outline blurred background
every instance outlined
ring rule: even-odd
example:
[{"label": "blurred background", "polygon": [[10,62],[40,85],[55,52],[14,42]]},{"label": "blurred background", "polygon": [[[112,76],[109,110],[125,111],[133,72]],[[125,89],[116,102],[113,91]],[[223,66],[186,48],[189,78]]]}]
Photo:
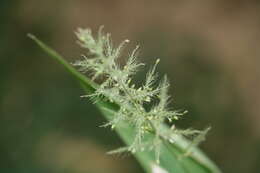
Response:
[{"label": "blurred background", "polygon": [[141,61],[150,64],[157,58],[162,59],[158,69],[161,74],[167,73],[171,82],[171,92],[173,96],[172,106],[177,109],[185,109],[190,112],[179,122],[178,126],[202,129],[208,126],[213,127],[201,147],[208,155],[226,173],[258,173],[260,160],[260,94],[258,90],[260,83],[260,51],[259,47],[260,39],[260,3],[256,0],[163,0],[159,1],[151,0],[56,0],[18,0],[14,1],[6,0],[0,0],[0,172],[7,173],[31,173],[35,172],[62,173],[70,172],[77,173],[141,173],[142,170],[131,156],[109,156],[104,153],[122,145],[116,134],[108,129],[97,127],[106,121],[88,100],[78,97],[84,94],[77,82],[58,64],[51,59],[30,40],[26,37],[26,33],[32,33],[66,57],[68,61],[72,62],[80,57],[83,52],[75,42],[74,31],[79,27],[89,27],[96,31],[100,25],[105,25],[105,31],[112,33],[112,38],[117,44],[122,40],[127,39],[131,40],[129,48],[133,48],[137,44],[141,45]]}]

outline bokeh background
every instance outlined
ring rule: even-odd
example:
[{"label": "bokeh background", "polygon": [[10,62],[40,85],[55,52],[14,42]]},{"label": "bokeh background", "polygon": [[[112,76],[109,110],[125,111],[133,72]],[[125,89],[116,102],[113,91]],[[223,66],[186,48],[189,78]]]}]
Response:
[{"label": "bokeh background", "polygon": [[70,172],[77,173],[141,173],[142,170],[131,156],[109,156],[104,153],[123,144],[115,134],[108,129],[97,127],[106,121],[88,100],[78,97],[84,93],[76,81],[62,67],[47,56],[32,41],[26,37],[26,33],[32,33],[62,54],[71,62],[80,57],[83,51],[75,43],[74,31],[79,27],[89,27],[96,31],[100,25],[105,25],[105,31],[112,33],[113,39],[117,44],[124,39],[130,39],[130,48],[137,44],[141,45],[141,61],[151,64],[157,58],[161,58],[159,69],[160,74],[167,73],[172,84],[173,106],[177,109],[185,109],[190,112],[177,124],[181,127],[192,127],[202,129],[208,126],[212,127],[207,139],[200,147],[213,159],[225,173],[258,173],[260,160],[260,94],[258,90],[260,83],[260,58],[260,3],[256,0],[162,0],[158,1],[152,0],[45,0],[0,0],[0,172],[7,173],[31,173],[35,172],[62,173]]}]

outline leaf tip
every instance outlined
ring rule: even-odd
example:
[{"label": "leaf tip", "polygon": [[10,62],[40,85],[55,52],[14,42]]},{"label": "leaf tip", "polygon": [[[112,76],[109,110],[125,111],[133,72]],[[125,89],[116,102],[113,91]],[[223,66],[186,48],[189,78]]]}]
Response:
[{"label": "leaf tip", "polygon": [[30,39],[35,40],[36,38],[33,34],[29,33],[27,33],[27,35]]}]

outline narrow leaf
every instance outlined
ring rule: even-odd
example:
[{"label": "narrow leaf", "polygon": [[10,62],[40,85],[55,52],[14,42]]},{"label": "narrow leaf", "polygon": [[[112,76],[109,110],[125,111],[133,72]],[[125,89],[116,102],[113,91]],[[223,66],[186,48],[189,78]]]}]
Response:
[{"label": "narrow leaf", "polygon": [[[171,173],[219,173],[221,172],[217,166],[197,147],[193,147],[189,148],[189,156],[184,156],[186,152],[188,147],[190,146],[190,142],[179,135],[175,137],[176,140],[172,143],[163,143],[161,149],[160,164],[156,166],[154,153],[149,151],[141,152],[137,152],[134,154],[136,158],[142,166],[146,172],[158,173],[162,173],[166,172]],[[99,86],[88,78],[80,73],[72,66],[60,55],[35,37],[29,33],[28,36],[40,46],[47,54],[58,62],[66,68],[68,72],[72,74],[74,78],[78,80],[83,88],[86,92],[86,94],[92,94]],[[128,145],[130,145],[134,139],[135,135],[135,129],[127,123],[120,123],[115,129],[120,138]],[[96,104],[97,108],[101,111],[102,115],[108,120],[112,119],[114,114],[119,110],[119,106],[113,103],[100,99]],[[150,134],[145,136],[146,139],[153,138],[154,134]],[[169,128],[166,124],[164,128]]]}]

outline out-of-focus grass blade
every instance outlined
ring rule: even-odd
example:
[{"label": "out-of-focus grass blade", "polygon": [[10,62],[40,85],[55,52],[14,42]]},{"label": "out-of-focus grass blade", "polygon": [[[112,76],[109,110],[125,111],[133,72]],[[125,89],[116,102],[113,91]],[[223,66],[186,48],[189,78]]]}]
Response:
[{"label": "out-of-focus grass blade", "polygon": [[[221,172],[217,166],[203,153],[196,147],[192,148],[192,151],[189,156],[184,156],[184,155],[189,144],[189,141],[180,136],[176,136],[176,143],[171,143],[165,142],[163,145],[161,150],[160,165],[156,165],[155,160],[154,154],[151,152],[138,152],[134,154],[135,156],[146,172],[157,173],[164,173],[165,171],[169,173],[219,173]],[[43,43],[34,36],[30,34],[27,35],[33,40],[51,57],[57,61],[65,67],[80,83],[83,88],[87,94],[93,93],[98,86],[98,85],[79,72],[72,66],[60,55],[55,51],[50,48]],[[126,123],[123,123],[114,129],[120,137],[127,145],[131,144],[134,138],[135,132],[133,127]],[[115,104],[105,101],[101,100],[96,103],[97,107],[101,112],[104,117],[109,120],[119,108],[119,106]],[[150,138],[153,134],[151,134],[146,136],[146,138]],[[169,128],[169,127],[165,125],[165,128]]]}]

